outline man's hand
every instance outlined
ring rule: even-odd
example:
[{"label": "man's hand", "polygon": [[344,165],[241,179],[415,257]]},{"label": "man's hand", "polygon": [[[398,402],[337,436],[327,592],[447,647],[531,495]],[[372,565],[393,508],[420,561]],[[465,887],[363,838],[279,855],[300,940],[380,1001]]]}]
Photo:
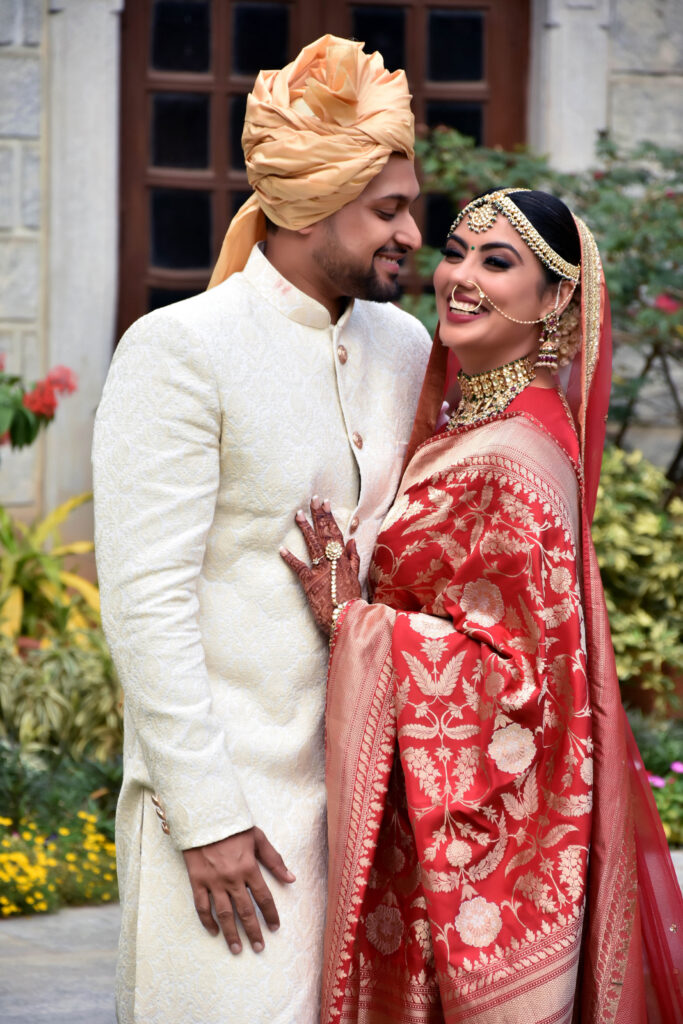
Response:
[{"label": "man's hand", "polygon": [[[288,883],[295,882],[295,877],[286,867],[281,857],[260,829],[256,827],[207,845],[183,851],[197,912],[204,927],[214,936],[219,933],[219,925],[232,954],[241,953],[242,945],[234,915],[240,918],[254,952],[261,952],[265,946],[254,903],[259,907],[270,930],[277,931],[280,923],[274,900],[261,872],[258,862],[267,867],[278,880]],[[214,908],[218,925],[212,913],[211,901]]]}]

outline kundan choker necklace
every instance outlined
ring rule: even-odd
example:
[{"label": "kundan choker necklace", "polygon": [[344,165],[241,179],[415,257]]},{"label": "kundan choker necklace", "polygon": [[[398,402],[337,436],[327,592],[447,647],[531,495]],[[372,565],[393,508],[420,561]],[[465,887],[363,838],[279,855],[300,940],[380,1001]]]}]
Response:
[{"label": "kundan choker necklace", "polygon": [[511,403],[534,379],[535,371],[530,359],[524,356],[500,367],[471,376],[460,370],[457,374],[462,396],[459,405],[448,421],[449,428],[477,423],[495,414],[505,411]]}]

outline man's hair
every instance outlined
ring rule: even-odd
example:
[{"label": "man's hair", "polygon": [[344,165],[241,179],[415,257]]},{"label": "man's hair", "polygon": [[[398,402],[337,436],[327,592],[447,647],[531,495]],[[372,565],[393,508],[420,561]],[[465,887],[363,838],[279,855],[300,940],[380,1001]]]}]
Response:
[{"label": "man's hair", "polygon": [[266,230],[268,234],[274,234],[279,230],[279,226],[276,224],[264,213],[265,220],[266,224]]}]

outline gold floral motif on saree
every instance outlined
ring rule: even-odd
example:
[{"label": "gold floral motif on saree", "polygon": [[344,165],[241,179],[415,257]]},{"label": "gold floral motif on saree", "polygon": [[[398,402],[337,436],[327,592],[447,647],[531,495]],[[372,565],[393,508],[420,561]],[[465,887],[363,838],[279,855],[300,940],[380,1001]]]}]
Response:
[{"label": "gold floral motif on saree", "polygon": [[[556,443],[519,416],[428,443],[416,456],[380,535],[371,572],[376,601],[394,607],[352,605],[345,620],[356,630],[372,615],[374,636],[366,642],[379,660],[373,722],[354,712],[371,676],[349,672],[356,653],[343,625],[330,669],[330,713],[343,706],[347,731],[334,739],[346,748],[357,727],[358,750],[375,750],[371,794],[361,785],[345,812],[357,835],[355,860],[346,850],[344,871],[331,850],[331,906],[336,906],[337,967],[324,986],[323,1020],[434,1022],[469,1021],[571,1021],[580,942],[591,817],[592,748],[580,596],[577,578],[577,486],[574,468]],[[337,699],[337,672],[347,690]],[[329,809],[333,829],[339,810]],[[538,1017],[528,1017],[529,1007],[538,1007]]]}]

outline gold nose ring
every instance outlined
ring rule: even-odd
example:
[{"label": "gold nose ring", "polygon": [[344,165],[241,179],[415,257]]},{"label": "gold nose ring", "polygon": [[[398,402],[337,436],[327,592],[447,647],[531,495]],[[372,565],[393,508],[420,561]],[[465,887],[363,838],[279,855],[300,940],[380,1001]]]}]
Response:
[{"label": "gold nose ring", "polygon": [[[481,307],[485,297],[485,293],[475,281],[468,280],[464,283],[473,285],[477,290],[479,297],[479,301],[477,305],[473,307],[472,312],[478,311]],[[454,285],[450,297],[453,304],[458,303],[454,296],[457,285]]]}]

